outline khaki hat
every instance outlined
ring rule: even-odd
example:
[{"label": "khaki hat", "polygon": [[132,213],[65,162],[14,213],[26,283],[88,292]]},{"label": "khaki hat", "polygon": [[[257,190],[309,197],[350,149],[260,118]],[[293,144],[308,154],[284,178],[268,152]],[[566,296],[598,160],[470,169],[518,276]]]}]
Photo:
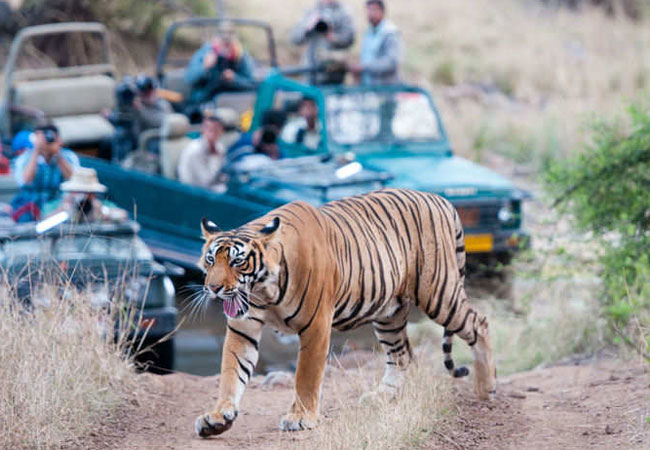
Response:
[{"label": "khaki hat", "polygon": [[99,182],[95,169],[82,167],[78,167],[74,171],[70,179],[62,183],[60,187],[61,191],[66,192],[97,193],[104,193],[107,191],[107,187]]}]

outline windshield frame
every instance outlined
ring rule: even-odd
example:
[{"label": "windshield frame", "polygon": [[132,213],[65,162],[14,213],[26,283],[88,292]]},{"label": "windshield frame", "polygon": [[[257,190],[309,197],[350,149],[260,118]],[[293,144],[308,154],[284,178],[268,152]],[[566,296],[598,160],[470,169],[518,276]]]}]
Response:
[{"label": "windshield frame", "polygon": [[[354,151],[358,153],[377,152],[379,148],[385,148],[387,152],[397,148],[401,150],[419,153],[425,152],[450,153],[447,133],[440,114],[431,96],[426,90],[415,86],[403,84],[393,85],[361,85],[351,86],[345,85],[322,88],[323,100],[321,106],[321,119],[324,125],[324,131],[330,151]],[[331,134],[328,124],[327,100],[330,96],[360,93],[364,92],[379,93],[396,93],[400,92],[418,94],[424,97],[435,116],[440,136],[438,139],[393,139],[385,141],[364,141],[349,144],[337,142]]]}]

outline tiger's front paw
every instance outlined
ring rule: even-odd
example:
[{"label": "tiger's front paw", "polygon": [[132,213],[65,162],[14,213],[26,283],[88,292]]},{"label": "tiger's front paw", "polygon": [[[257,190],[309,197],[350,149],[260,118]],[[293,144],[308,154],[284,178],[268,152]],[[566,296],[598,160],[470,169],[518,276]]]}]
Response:
[{"label": "tiger's front paw", "polygon": [[195,431],[197,435],[203,438],[206,438],[213,435],[219,435],[230,429],[235,419],[237,418],[238,412],[235,406],[232,402],[226,401],[218,404],[215,412],[210,413],[199,416],[195,421]]},{"label": "tiger's front paw", "polygon": [[288,413],[281,419],[280,426],[281,431],[296,431],[312,429],[316,427],[318,418],[316,414],[304,412],[305,413]]}]

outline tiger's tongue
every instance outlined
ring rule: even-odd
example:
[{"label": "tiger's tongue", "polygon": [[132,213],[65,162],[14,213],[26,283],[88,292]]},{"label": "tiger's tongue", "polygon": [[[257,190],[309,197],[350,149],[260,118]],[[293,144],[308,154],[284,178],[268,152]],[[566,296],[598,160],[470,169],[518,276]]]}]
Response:
[{"label": "tiger's tongue", "polygon": [[235,318],[237,317],[238,309],[237,303],[234,299],[232,300],[225,300],[223,301],[223,305],[224,311],[228,317]]}]

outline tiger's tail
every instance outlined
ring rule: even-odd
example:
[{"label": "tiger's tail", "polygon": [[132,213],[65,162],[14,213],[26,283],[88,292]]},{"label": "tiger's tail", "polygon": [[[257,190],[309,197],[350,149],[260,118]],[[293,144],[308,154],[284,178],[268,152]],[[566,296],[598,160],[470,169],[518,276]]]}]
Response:
[{"label": "tiger's tail", "polygon": [[[454,215],[455,234],[456,244],[456,255],[458,268],[460,275],[460,283],[464,285],[466,268],[466,259],[464,235],[463,227],[456,209],[453,209]],[[444,363],[445,367],[454,378],[463,377],[469,375],[469,369],[464,366],[456,368],[452,356],[452,347],[453,333],[445,328],[442,343],[442,347],[444,358]]]},{"label": "tiger's tail", "polygon": [[457,378],[463,377],[469,375],[469,369],[465,366],[461,366],[455,369],[455,365],[451,355],[452,351],[452,347],[453,333],[445,329],[442,342],[442,348],[444,356],[444,363],[445,367],[449,372],[452,377]]}]

